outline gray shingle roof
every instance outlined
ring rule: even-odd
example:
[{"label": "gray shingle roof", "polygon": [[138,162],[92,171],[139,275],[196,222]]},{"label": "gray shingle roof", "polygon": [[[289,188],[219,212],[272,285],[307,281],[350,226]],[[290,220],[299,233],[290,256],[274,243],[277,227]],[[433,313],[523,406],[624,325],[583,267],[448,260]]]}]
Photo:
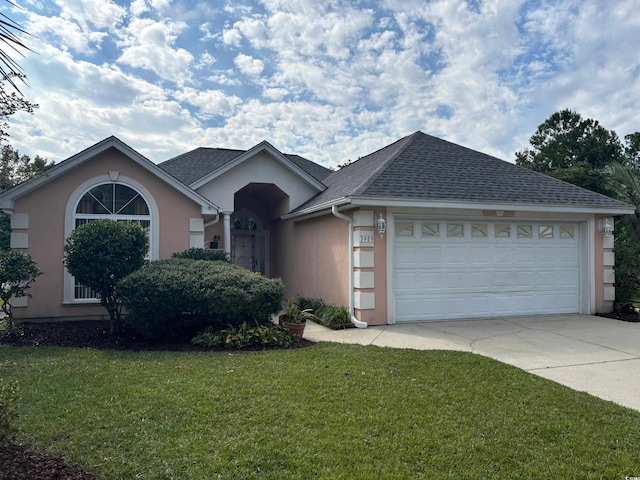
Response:
[{"label": "gray shingle roof", "polygon": [[[161,163],[158,166],[183,183],[189,185],[217,170],[247,151],[241,150],[210,148],[200,147],[185,153]],[[297,155],[283,154],[292,162],[311,176],[320,181],[333,171]]]},{"label": "gray shingle roof", "polygon": [[460,201],[494,203],[502,203],[592,207],[628,207],[628,205],[608,197],[564,182],[482,153],[423,133],[418,131],[335,172],[324,180],[327,189],[297,209],[305,209],[348,196],[360,196],[384,199],[410,199],[430,201]]}]

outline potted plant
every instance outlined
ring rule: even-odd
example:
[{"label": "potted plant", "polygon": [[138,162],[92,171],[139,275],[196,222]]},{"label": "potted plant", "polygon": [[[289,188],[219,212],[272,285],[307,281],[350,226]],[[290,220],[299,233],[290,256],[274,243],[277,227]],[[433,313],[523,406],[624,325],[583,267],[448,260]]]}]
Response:
[{"label": "potted plant", "polygon": [[280,324],[285,326],[290,333],[295,335],[299,338],[302,339],[307,320],[313,320],[315,317],[311,309],[305,309],[301,310],[295,302],[294,297],[291,297],[282,315],[280,315],[279,320]]},{"label": "potted plant", "polygon": [[221,235],[215,235],[212,238],[211,242],[210,240],[210,249],[218,249],[219,242],[221,237],[219,236]]}]

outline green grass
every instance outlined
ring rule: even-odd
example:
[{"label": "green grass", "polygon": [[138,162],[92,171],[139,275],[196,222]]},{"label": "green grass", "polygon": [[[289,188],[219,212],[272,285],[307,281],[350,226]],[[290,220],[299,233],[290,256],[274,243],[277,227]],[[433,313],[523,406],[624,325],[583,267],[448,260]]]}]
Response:
[{"label": "green grass", "polygon": [[106,479],[209,479],[213,478],[264,479],[354,478],[503,479],[533,478],[548,479],[619,479],[640,474],[640,413],[589,396],[484,357],[460,352],[395,350],[351,345],[321,344],[312,348],[283,351],[234,353],[119,352],[82,349],[0,347],[0,376],[20,382],[20,440],[65,458]]}]

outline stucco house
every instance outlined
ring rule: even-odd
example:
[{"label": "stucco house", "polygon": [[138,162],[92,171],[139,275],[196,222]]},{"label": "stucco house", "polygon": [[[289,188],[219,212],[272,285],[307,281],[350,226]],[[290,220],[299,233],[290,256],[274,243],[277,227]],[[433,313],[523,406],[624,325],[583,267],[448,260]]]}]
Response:
[{"label": "stucco house", "polygon": [[229,252],[234,263],[285,282],[288,296],[296,294],[350,306],[357,327],[411,321],[518,315],[611,312],[615,294],[613,217],[634,212],[634,207],[418,131],[364,157],[335,172],[299,156],[283,153],[265,141],[246,151],[201,147],[157,165],[112,136],[52,167],[43,176],[24,183],[0,195],[0,208],[11,214],[12,247],[31,254],[43,272],[31,289],[33,297],[16,300],[15,318],[33,320],[103,318],[107,314],[94,297],[65,271],[62,260],[64,240],[73,229],[95,218],[138,221],[148,230],[150,240],[149,259],[160,259],[191,247],[206,248],[215,234],[221,237],[219,247]]}]

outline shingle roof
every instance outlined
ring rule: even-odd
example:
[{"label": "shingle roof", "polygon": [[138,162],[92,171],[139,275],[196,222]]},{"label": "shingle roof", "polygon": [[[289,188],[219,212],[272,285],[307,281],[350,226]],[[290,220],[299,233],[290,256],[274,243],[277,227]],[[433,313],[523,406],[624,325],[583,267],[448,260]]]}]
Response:
[{"label": "shingle roof", "polygon": [[328,189],[296,209],[301,210],[349,196],[359,196],[384,199],[398,199],[434,201],[460,201],[494,203],[533,204],[540,205],[625,208],[629,206],[612,198],[575,186],[485,154],[423,133],[418,131],[335,172],[323,180]]},{"label": "shingle roof", "polygon": [[[224,149],[200,147],[185,153],[159,164],[159,167],[183,183],[189,185],[217,170],[246,152],[245,150]],[[284,154],[284,156],[317,180],[320,181],[333,171],[302,157],[296,155]]]}]

